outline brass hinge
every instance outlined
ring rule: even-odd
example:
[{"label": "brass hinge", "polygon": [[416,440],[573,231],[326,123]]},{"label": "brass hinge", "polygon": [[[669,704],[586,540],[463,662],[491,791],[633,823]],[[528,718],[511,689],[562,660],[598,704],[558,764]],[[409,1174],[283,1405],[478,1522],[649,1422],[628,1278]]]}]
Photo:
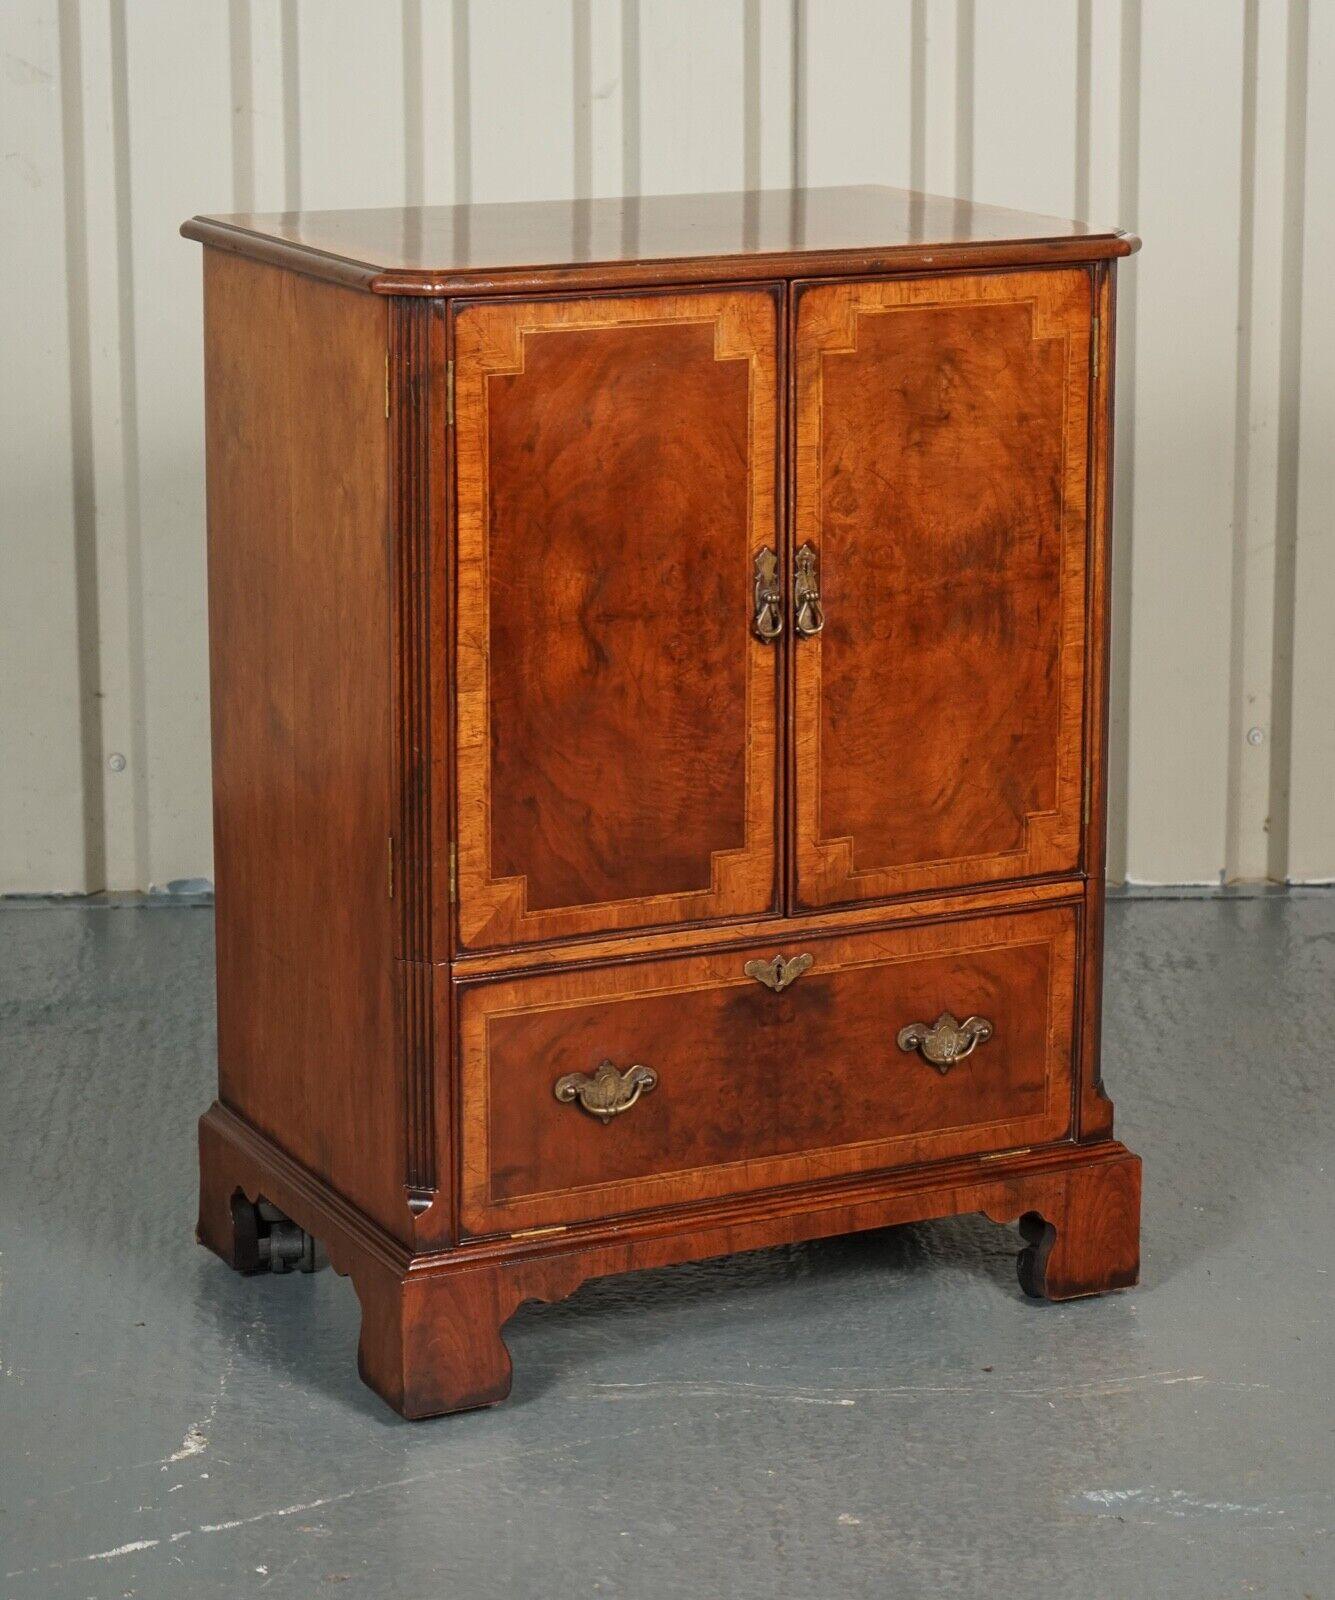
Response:
[{"label": "brass hinge", "polygon": [[454,362],[451,358],[447,363],[446,370],[446,418],[447,426],[453,426],[455,418],[455,376]]},{"label": "brass hinge", "polygon": [[384,358],[384,415],[387,420],[390,416],[390,357],[387,349]]},{"label": "brass hinge", "polygon": [[1022,1156],[1031,1153],[1033,1147],[1022,1147],[1014,1149],[982,1155],[979,1160],[987,1162],[1000,1161]]},{"label": "brass hinge", "polygon": [[451,842],[449,848],[448,892],[450,904],[456,903],[457,898],[457,846],[456,842]]},{"label": "brass hinge", "polygon": [[387,840],[387,848],[388,862],[387,866],[388,876],[388,897],[392,900],[394,896],[394,841],[392,833]]},{"label": "brass hinge", "polygon": [[1083,810],[1083,820],[1084,826],[1088,827],[1090,823],[1092,810],[1092,790],[1087,786],[1084,793]]},{"label": "brass hinge", "polygon": [[527,1239],[547,1235],[553,1235],[567,1232],[567,1225],[556,1225],[522,1230],[511,1233],[509,1237],[514,1240]]},{"label": "brass hinge", "polygon": [[1101,331],[1099,314],[1095,314],[1092,320],[1093,351],[1092,356],[1092,381],[1098,381],[1100,366]]}]

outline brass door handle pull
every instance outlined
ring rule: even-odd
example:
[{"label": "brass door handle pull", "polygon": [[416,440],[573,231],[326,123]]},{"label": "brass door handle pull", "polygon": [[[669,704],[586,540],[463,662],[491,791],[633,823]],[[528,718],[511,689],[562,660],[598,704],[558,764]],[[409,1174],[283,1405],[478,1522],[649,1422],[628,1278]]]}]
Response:
[{"label": "brass door handle pull", "polygon": [[809,638],[819,635],[826,623],[820,595],[818,568],[818,551],[808,541],[800,547],[796,555],[794,584],[795,628],[800,637]]},{"label": "brass door handle pull", "polygon": [[630,1065],[623,1073],[609,1060],[601,1061],[592,1074],[570,1073],[559,1078],[554,1085],[555,1098],[564,1103],[578,1103],[581,1107],[606,1125],[612,1118],[629,1110],[643,1094],[652,1091],[658,1083],[658,1075],[653,1069],[639,1064]]},{"label": "brass door handle pull", "polygon": [[808,952],[786,959],[778,953],[770,961],[752,960],[745,963],[743,970],[746,975],[755,979],[775,992],[779,992],[795,981],[813,965],[814,958]]},{"label": "brass door handle pull", "polygon": [[778,558],[773,549],[765,545],[756,555],[754,563],[754,612],[752,626],[755,635],[762,643],[774,643],[783,632],[782,595],[778,580]]},{"label": "brass door handle pull", "polygon": [[907,1052],[915,1050],[943,1076],[954,1064],[970,1055],[978,1044],[985,1042],[993,1036],[993,1024],[987,1019],[974,1014],[959,1022],[950,1011],[944,1011],[932,1026],[918,1021],[901,1029],[896,1037],[899,1048]]}]

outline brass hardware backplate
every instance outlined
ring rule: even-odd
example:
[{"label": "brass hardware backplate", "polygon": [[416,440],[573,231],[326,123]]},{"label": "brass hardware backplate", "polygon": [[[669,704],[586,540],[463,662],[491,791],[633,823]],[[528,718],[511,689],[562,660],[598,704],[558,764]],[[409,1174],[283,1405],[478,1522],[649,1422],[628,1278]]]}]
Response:
[{"label": "brass hardware backplate", "polygon": [[775,992],[779,992],[794,982],[813,965],[814,957],[807,952],[787,959],[777,953],[770,961],[752,960],[745,963],[743,970],[746,975],[753,978]]},{"label": "brass hardware backplate", "polygon": [[799,636],[806,638],[814,637],[823,630],[825,619],[820,594],[818,570],[819,558],[815,547],[808,541],[800,547],[795,557],[794,600],[794,627]]},{"label": "brass hardware backplate", "polygon": [[907,1052],[917,1050],[925,1061],[944,1076],[954,1064],[970,1055],[978,1044],[985,1042],[994,1035],[993,1024],[987,1019],[973,1014],[960,1022],[947,1010],[941,1014],[932,1026],[918,1021],[901,1029],[896,1037],[899,1048]]},{"label": "brass hardware backplate", "polygon": [[783,632],[782,596],[778,578],[778,556],[768,545],[757,552],[754,562],[754,610],[751,630],[762,643],[774,643]]},{"label": "brass hardware backplate", "polygon": [[639,1064],[630,1065],[623,1073],[609,1060],[604,1059],[592,1074],[570,1073],[559,1078],[554,1085],[555,1098],[564,1103],[578,1103],[583,1109],[607,1125],[613,1117],[628,1111],[637,1101],[641,1094],[652,1091],[658,1083],[658,1075],[653,1069]]}]

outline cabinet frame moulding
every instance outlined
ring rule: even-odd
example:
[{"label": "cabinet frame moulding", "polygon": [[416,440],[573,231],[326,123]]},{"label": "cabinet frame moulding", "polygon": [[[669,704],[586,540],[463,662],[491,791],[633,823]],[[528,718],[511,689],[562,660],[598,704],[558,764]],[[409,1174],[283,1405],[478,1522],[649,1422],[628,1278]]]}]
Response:
[{"label": "cabinet frame moulding", "polygon": [[390,520],[395,757],[391,784],[396,832],[391,839],[398,1011],[406,1129],[404,1182],[415,1238],[424,1243],[453,1237],[453,1165],[437,1134],[450,1126],[447,1063],[440,1060],[435,991],[450,987],[437,981],[438,960],[448,960],[448,848],[440,848],[448,833],[450,719],[438,711],[448,700],[446,629],[450,605],[446,581],[448,452],[443,448],[445,405],[444,306],[435,300],[392,300],[387,303],[386,377],[391,463]]}]

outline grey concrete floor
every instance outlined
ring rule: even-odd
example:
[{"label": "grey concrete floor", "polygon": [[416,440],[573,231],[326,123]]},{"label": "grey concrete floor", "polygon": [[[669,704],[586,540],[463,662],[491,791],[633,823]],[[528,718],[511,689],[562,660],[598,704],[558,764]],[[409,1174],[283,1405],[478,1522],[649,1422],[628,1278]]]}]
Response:
[{"label": "grey concrete floor", "polygon": [[432,1423],[404,1425],[358,1383],[353,1357],[359,1316],[351,1285],[331,1274],[241,1280],[193,1244],[194,1118],[210,1098],[213,1069],[212,920],[207,909],[21,909],[0,913],[0,1574],[8,1600],[102,1597],[637,1597],[1096,1597],[1330,1597],[1335,1591],[1332,1548],[1335,1204],[1331,1059],[1335,1035],[1335,894],[1277,899],[1118,902],[1111,908],[1105,1054],[1122,1136],[1146,1159],[1143,1287],[1121,1296],[1051,1308],[1022,1300],[1014,1280],[1014,1234],[971,1217],[595,1283],[561,1306],[525,1308],[509,1328],[517,1382],[505,1407]]}]

